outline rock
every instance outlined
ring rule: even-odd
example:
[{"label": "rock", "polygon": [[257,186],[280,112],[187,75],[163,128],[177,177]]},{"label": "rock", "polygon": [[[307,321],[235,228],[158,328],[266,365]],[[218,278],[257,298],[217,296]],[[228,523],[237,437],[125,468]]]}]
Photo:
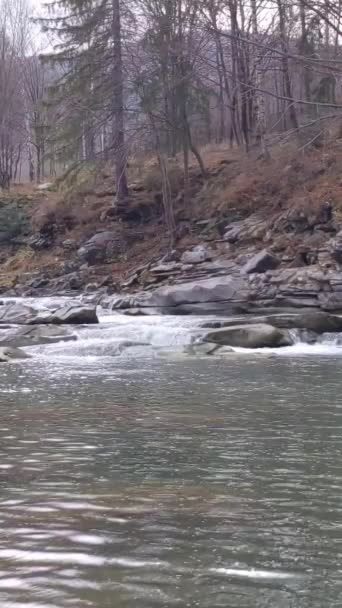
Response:
[{"label": "rock", "polygon": [[84,284],[84,280],[82,276],[77,273],[71,273],[74,275],[69,278],[68,279],[66,284],[68,284],[70,289],[76,291],[80,291],[82,288]]},{"label": "rock", "polygon": [[342,264],[342,231],[339,231],[334,239],[329,240],[329,250],[332,257],[338,264]]},{"label": "rock", "polygon": [[247,274],[254,273],[263,273],[269,270],[272,270],[276,268],[280,265],[280,260],[276,256],[264,249],[253,256],[245,265],[241,271]]},{"label": "rock", "polygon": [[159,263],[163,264],[165,263],[174,262],[178,262],[180,259],[180,253],[175,249],[173,249],[173,250],[164,255],[161,259]]},{"label": "rock", "polygon": [[306,209],[302,208],[294,208],[286,211],[279,216],[272,227],[276,232],[287,233],[295,232],[296,233],[304,233],[310,229],[310,221]]},{"label": "rock", "polygon": [[247,315],[243,317],[210,321],[203,323],[200,327],[208,329],[215,329],[236,326],[237,324],[242,325],[253,325],[261,323],[268,324],[280,329],[298,329],[310,331],[319,334],[329,332],[342,332],[342,317],[321,311],[305,311],[301,313],[291,313],[273,314],[262,316],[253,316]]},{"label": "rock", "polygon": [[337,291],[332,293],[323,293],[319,295],[319,300],[321,307],[324,311],[342,312],[342,291]]},{"label": "rock", "polygon": [[36,326],[31,326],[11,328],[5,332],[0,332],[0,346],[22,347],[56,343],[60,342],[77,340],[77,336],[71,333],[69,329],[48,325],[40,325]]},{"label": "rock", "polygon": [[6,304],[0,308],[0,324],[11,324],[24,325],[29,323],[36,317],[37,311],[30,307],[20,304]]},{"label": "rock", "polygon": [[231,244],[235,244],[237,242],[261,240],[264,238],[267,231],[267,223],[264,218],[255,214],[243,220],[230,223],[223,237],[224,240]]},{"label": "rock", "polygon": [[204,245],[199,245],[192,250],[184,252],[180,259],[183,264],[198,264],[212,259],[212,255]]},{"label": "rock", "polygon": [[115,344],[112,353],[115,356],[120,355],[126,350],[130,348],[138,347],[143,346],[150,346],[150,343],[148,342],[129,340],[122,340],[122,341]]},{"label": "rock", "polygon": [[259,324],[251,325],[238,325],[227,328],[218,329],[207,334],[204,340],[226,346],[234,346],[246,348],[255,348],[274,347],[287,346],[293,344],[289,335],[279,329],[267,324]]},{"label": "rock", "polygon": [[61,325],[68,324],[72,325],[85,324],[98,324],[98,319],[95,306],[83,306],[70,304],[48,315],[39,315],[30,323],[35,324],[44,324]]},{"label": "rock", "polygon": [[315,311],[308,311],[300,314],[288,315],[280,315],[276,318],[268,317],[270,323],[272,323],[279,328],[295,328],[308,330],[317,333],[315,334],[320,334],[328,332],[342,332],[342,317],[325,312]]},{"label": "rock", "polygon": [[215,351],[214,356],[217,357],[224,357],[233,353],[235,353],[234,349],[228,346],[219,346],[219,348]]},{"label": "rock", "polygon": [[86,294],[93,293],[99,290],[99,285],[96,283],[88,283],[85,287],[85,292]]},{"label": "rock", "polygon": [[46,288],[49,284],[50,280],[46,277],[39,277],[35,279],[34,279],[31,281],[30,281],[28,286],[32,288],[33,289],[41,289]]},{"label": "rock", "polygon": [[77,241],[73,239],[68,239],[64,241],[63,241],[62,245],[65,250],[68,251],[73,251],[77,249]]},{"label": "rock", "polygon": [[243,228],[243,222],[237,221],[239,222],[233,222],[228,228],[224,234],[223,237],[227,242],[232,244],[236,243],[239,239]]},{"label": "rock", "polygon": [[190,355],[197,356],[207,356],[212,355],[220,348],[218,344],[214,343],[206,342],[202,343],[195,343],[190,345],[186,347],[185,352]]},{"label": "rock", "polygon": [[319,211],[315,218],[314,219],[313,225],[323,225],[329,223],[333,220],[333,203],[330,201],[324,201],[320,206]]},{"label": "rock", "polygon": [[55,241],[58,230],[54,215],[48,216],[45,220],[39,231],[38,235],[34,235],[29,241],[30,248],[36,251],[40,251],[52,247]]},{"label": "rock", "polygon": [[171,274],[175,271],[181,271],[183,267],[181,263],[175,262],[168,262],[166,263],[161,263],[157,265],[150,268],[150,273],[153,274],[162,274],[167,276],[167,275]]},{"label": "rock", "polygon": [[124,254],[127,248],[127,243],[119,231],[107,231],[96,234],[84,244],[82,246],[78,251],[78,255],[81,260],[91,265],[108,262]]},{"label": "rock", "polygon": [[18,348],[16,348],[4,346],[5,347],[0,347],[0,363],[7,362],[11,360],[18,359],[28,359],[32,358],[26,353],[22,350]]},{"label": "rock", "polygon": [[243,277],[223,276],[213,277],[213,278],[196,281],[191,281],[174,285],[164,286],[156,289],[150,293],[146,292],[135,297],[130,297],[126,299],[119,298],[113,304],[113,308],[127,308],[131,307],[141,309],[145,308],[160,309],[160,312],[168,312],[174,314],[179,314],[195,312],[205,312],[206,309],[213,313],[216,310],[227,310],[234,309],[241,302],[245,301],[247,294],[246,290],[247,284]]}]

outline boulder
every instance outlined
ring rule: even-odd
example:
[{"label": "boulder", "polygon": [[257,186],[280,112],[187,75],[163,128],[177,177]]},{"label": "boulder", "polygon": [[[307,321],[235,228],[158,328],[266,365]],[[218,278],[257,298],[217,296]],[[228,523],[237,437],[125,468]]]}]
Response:
[{"label": "boulder", "polygon": [[241,271],[247,274],[254,273],[263,273],[269,270],[273,270],[280,265],[280,260],[276,256],[264,249],[256,254],[246,263]]},{"label": "boulder", "polygon": [[105,231],[96,234],[85,243],[82,246],[78,251],[78,255],[80,259],[90,265],[109,262],[126,252],[127,245],[122,235],[117,231]]},{"label": "boulder", "polygon": [[85,306],[69,304],[48,315],[39,315],[30,322],[33,324],[41,324],[64,325],[95,324],[99,323],[95,306]]},{"label": "boulder", "polygon": [[342,313],[342,291],[337,291],[332,293],[323,293],[319,295],[319,300],[321,307],[324,311],[340,312]]},{"label": "boulder", "polygon": [[22,350],[18,348],[16,348],[4,346],[5,347],[0,347],[0,363],[9,362],[10,360],[21,359],[27,359],[31,358],[30,355],[29,355]]},{"label": "boulder", "polygon": [[159,309],[159,311],[174,314],[195,313],[197,312],[204,313],[207,309],[214,313],[217,310],[227,310],[234,309],[240,303],[245,301],[248,293],[246,280],[242,277],[224,276],[219,276],[208,279],[195,281],[191,281],[178,284],[160,287],[149,293],[146,292],[135,298],[130,298],[125,300],[119,299],[113,304],[113,308],[125,308],[130,307],[142,309]]},{"label": "boulder", "polygon": [[205,246],[199,245],[192,250],[184,252],[180,259],[183,264],[198,264],[212,259],[212,255]]},{"label": "boulder", "polygon": [[30,307],[22,304],[15,304],[6,304],[0,307],[0,324],[11,324],[24,325],[30,323],[34,319],[37,314],[37,311]]},{"label": "boulder", "polygon": [[321,311],[306,311],[302,313],[291,315],[280,315],[274,318],[271,316],[268,318],[269,322],[274,324],[277,328],[295,328],[308,330],[317,333],[315,334],[320,334],[328,332],[342,332],[342,317]]},{"label": "boulder", "polygon": [[259,316],[255,316],[247,315],[236,318],[211,320],[206,322],[201,325],[202,328],[211,329],[216,329],[230,327],[238,325],[253,325],[262,323],[271,325],[279,329],[300,329],[315,332],[315,334],[320,334],[328,332],[342,332],[342,317],[321,311],[312,311],[308,310],[301,313],[290,313],[274,314]]},{"label": "boulder", "polygon": [[63,341],[73,341],[77,339],[77,336],[71,333],[69,329],[58,327],[51,325],[41,325],[33,326],[29,326],[12,328],[9,330],[0,333],[0,346],[22,347],[56,343]]},{"label": "boulder", "polygon": [[238,325],[226,328],[215,330],[206,335],[205,340],[211,342],[226,346],[233,346],[247,348],[251,348],[278,347],[291,345],[292,341],[290,337],[286,332],[267,324],[260,323],[253,325]]},{"label": "boulder", "polygon": [[230,224],[230,225],[223,235],[224,240],[225,240],[229,243],[233,244],[237,242],[243,229],[243,223],[242,221],[238,221]]}]

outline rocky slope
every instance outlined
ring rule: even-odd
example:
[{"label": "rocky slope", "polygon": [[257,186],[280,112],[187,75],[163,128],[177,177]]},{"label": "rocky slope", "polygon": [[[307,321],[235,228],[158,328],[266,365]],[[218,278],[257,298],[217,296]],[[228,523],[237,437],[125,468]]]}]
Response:
[{"label": "rocky slope", "polygon": [[133,314],[170,313],[258,313],[296,309],[342,312],[342,219],[339,141],[334,141],[328,151],[312,151],[304,159],[293,149],[277,152],[269,163],[254,159],[227,158],[227,152],[208,161],[208,174],[205,180],[194,166],[191,170],[190,197],[185,202],[181,176],[173,185],[177,237],[174,249],[170,251],[164,224],[159,185],[151,179],[152,165],[131,184],[131,197],[124,208],[113,206],[112,176],[108,168],[97,171],[95,178],[73,189],[71,193],[42,191],[38,193],[12,193],[10,198],[0,200],[0,213],[9,215],[8,226],[12,225],[14,209],[20,208],[20,221],[14,232],[3,234],[0,240],[0,283],[4,295],[85,294],[87,298],[113,308]]}]

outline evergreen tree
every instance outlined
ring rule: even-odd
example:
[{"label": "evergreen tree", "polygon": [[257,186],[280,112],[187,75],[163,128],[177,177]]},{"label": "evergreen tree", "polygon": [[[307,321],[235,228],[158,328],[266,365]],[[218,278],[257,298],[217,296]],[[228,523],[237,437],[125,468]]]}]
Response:
[{"label": "evergreen tree", "polygon": [[[44,57],[58,67],[59,75],[51,90],[50,102],[58,105],[59,110],[55,126],[56,139],[63,145],[64,152],[83,160],[94,160],[98,154],[113,158],[116,166],[116,183],[117,199],[119,203],[124,201],[128,195],[126,176],[126,157],[124,127],[124,85],[121,32],[121,9],[120,0],[59,0],[48,5],[48,16],[40,21],[45,29],[53,35],[54,51]],[[95,148],[95,139],[106,130],[106,144],[99,152]]]}]

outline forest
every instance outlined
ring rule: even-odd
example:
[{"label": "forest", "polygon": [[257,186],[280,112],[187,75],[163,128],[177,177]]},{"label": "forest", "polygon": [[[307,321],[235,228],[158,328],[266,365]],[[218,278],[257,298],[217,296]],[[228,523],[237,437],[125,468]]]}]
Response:
[{"label": "forest", "polygon": [[248,153],[257,151],[267,158],[274,143],[297,137],[300,149],[320,144],[327,123],[339,123],[341,106],[341,2],[326,0],[129,0],[63,0],[47,2],[34,11],[27,0],[0,0],[0,185],[5,190],[12,182],[24,180],[39,181],[60,174],[71,166],[82,162],[112,161],[117,200],[122,203],[128,196],[126,172],[131,157],[153,153],[157,157],[163,184],[163,198],[172,230],[169,173],[170,159],[181,154],[186,189],[189,170],[189,154],[194,156],[203,175],[207,172],[200,148],[209,143],[225,143],[232,148],[240,147]]}]

